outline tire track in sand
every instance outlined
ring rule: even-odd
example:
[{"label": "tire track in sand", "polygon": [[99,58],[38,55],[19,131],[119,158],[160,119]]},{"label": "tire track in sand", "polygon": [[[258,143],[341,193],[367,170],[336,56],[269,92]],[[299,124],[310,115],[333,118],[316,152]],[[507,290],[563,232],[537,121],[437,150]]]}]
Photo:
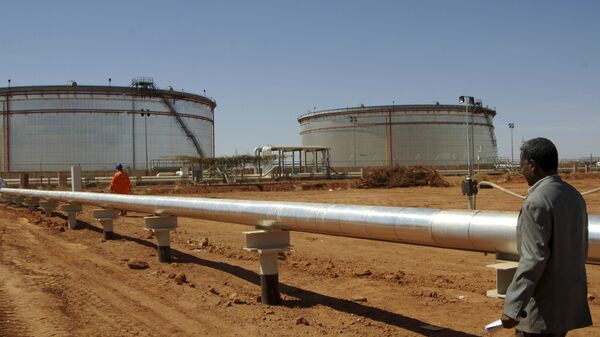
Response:
[{"label": "tire track in sand", "polygon": [[[27,330],[25,324],[21,321],[16,312],[14,304],[8,292],[4,287],[4,280],[0,279],[0,336],[27,337],[32,336]],[[4,270],[0,269],[0,275],[4,274]]]},{"label": "tire track in sand", "polygon": [[[147,282],[133,282],[129,280],[128,270],[93,252],[84,245],[69,242],[58,236],[46,233],[43,228],[27,223],[20,223],[21,230],[28,232],[25,237],[35,237],[36,249],[27,253],[35,255],[40,249],[45,254],[38,259],[44,261],[40,268],[48,269],[48,273],[37,273],[30,281],[34,287],[53,294],[62,301],[67,309],[63,311],[65,318],[71,321],[71,326],[75,327],[74,335],[99,336],[172,336],[231,335],[235,334],[228,324],[209,312],[196,312],[181,308],[177,303],[177,298],[169,298],[154,285]],[[22,263],[19,267],[28,267],[29,263]],[[85,328],[91,324],[95,329]]]}]

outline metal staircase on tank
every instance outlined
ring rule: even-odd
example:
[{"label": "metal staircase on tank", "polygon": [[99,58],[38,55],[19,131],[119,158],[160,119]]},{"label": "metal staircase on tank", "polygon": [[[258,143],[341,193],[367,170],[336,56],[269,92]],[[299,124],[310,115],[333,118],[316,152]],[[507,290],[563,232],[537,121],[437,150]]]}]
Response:
[{"label": "metal staircase on tank", "polygon": [[179,125],[186,135],[192,142],[197,152],[200,157],[205,157],[199,143],[195,136],[187,126],[184,121],[171,103],[166,96],[161,97],[168,108],[170,113],[174,116],[177,121]]},{"label": "metal staircase on tank", "polygon": [[489,114],[484,113],[484,117],[485,116],[487,121],[490,126],[488,129],[490,133],[491,138],[493,147],[496,148],[497,148],[497,142],[494,131],[493,122],[491,115]]},{"label": "metal staircase on tank", "polygon": [[[166,96],[161,96],[171,115],[175,117],[179,125],[186,135],[192,142],[197,152],[200,157],[205,157],[199,143],[194,135],[187,126],[177,111]],[[132,79],[131,84],[132,88],[149,90],[153,90],[157,89],[154,83],[153,78],[149,77],[139,77]]]}]

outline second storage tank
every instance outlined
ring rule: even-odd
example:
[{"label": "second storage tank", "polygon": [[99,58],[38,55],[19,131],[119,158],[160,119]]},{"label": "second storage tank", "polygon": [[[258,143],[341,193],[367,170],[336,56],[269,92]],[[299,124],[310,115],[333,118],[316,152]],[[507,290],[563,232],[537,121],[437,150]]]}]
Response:
[{"label": "second storage tank", "polygon": [[472,129],[472,161],[474,165],[497,163],[497,146],[494,131],[493,118],[497,113],[492,109],[478,105],[472,105],[467,108],[463,105],[448,105],[433,104],[429,105],[409,105],[363,106],[339,109],[317,111],[302,115],[298,119],[301,129],[300,133],[303,146],[325,146],[331,149],[330,159],[332,167],[359,167],[398,165],[424,165],[440,167],[452,167],[465,166],[467,162],[467,118]]}]

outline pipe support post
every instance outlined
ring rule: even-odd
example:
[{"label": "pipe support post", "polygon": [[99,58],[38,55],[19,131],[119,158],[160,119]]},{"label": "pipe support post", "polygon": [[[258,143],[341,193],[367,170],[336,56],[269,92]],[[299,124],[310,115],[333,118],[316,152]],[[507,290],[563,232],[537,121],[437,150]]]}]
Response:
[{"label": "pipe support post", "polygon": [[288,251],[290,247],[290,236],[288,231],[276,229],[270,230],[260,230],[244,232],[245,240],[245,250],[258,253],[260,266],[261,296],[261,303],[269,305],[276,305],[281,303],[281,299],[278,284],[278,255],[283,252]]},{"label": "pipe support post", "polygon": [[103,228],[104,239],[107,240],[111,240],[115,238],[113,227],[113,218],[100,218],[96,220],[99,221]]},{"label": "pipe support post", "polygon": [[515,273],[518,266],[518,262],[510,261],[497,261],[497,263],[488,265],[486,266],[495,270],[496,274],[496,289],[488,290],[486,293],[487,296],[493,298],[505,298],[507,290],[513,278]]},{"label": "pipe support post", "polygon": [[159,262],[170,262],[171,258],[170,245],[170,231],[175,230],[177,226],[177,217],[169,215],[162,215],[158,216],[150,216],[144,218],[145,225],[145,229],[153,232],[157,239],[158,247],[158,254]]},{"label": "pipe support post", "polygon": [[43,209],[47,217],[49,217],[51,216],[53,211],[58,205],[59,204],[55,201],[51,200],[46,200],[48,201],[40,201],[39,206],[42,210]]},{"label": "pipe support post", "polygon": [[7,204],[11,204],[13,201],[13,196],[5,193],[2,193],[2,201]]},{"label": "pipe support post", "polygon": [[119,211],[111,208],[107,208],[105,209],[96,209],[92,211],[92,214],[95,219],[100,222],[103,228],[104,240],[110,240],[115,238],[113,229],[113,225],[114,219],[119,216]]},{"label": "pipe support post", "polygon": [[24,197],[21,197],[17,196],[12,199],[12,203],[18,207],[22,206],[24,201]]},{"label": "pipe support post", "polygon": [[82,206],[79,204],[65,204],[60,207],[61,211],[65,212],[67,215],[68,219],[67,221],[69,230],[70,229],[75,229],[77,226],[77,217],[76,219],[77,214],[83,210]]},{"label": "pipe support post", "polygon": [[26,198],[24,201],[24,205],[26,205],[30,211],[32,211],[36,210],[39,204],[39,199],[37,198]]}]

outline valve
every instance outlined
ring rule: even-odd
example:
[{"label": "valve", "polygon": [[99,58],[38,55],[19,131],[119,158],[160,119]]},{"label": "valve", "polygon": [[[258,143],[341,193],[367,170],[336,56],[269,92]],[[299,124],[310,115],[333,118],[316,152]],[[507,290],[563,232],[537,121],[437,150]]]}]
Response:
[{"label": "valve", "polygon": [[469,177],[466,178],[466,179],[461,182],[461,186],[462,194],[465,195],[470,196],[477,195],[478,191],[478,182]]}]

